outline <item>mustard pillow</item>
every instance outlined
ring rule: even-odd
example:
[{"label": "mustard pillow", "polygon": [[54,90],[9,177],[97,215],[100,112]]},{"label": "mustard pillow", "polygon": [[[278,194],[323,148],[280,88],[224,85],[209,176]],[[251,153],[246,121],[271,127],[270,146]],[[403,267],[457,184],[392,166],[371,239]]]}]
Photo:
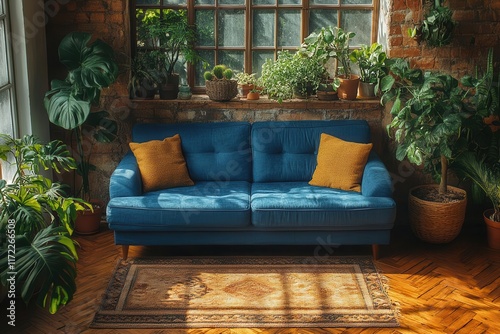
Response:
[{"label": "mustard pillow", "polygon": [[309,184],[315,186],[320,186],[360,192],[361,188],[360,184],[362,179],[363,171],[373,144],[364,144],[345,141],[330,135],[323,133],[321,135],[317,158],[317,165]]},{"label": "mustard pillow", "polygon": [[142,143],[129,143],[130,148],[136,158],[141,175],[143,186],[143,191],[147,192],[160,189],[194,185],[194,183],[191,179],[188,172],[186,163],[182,152],[180,136],[177,134],[163,140],[153,140]]}]

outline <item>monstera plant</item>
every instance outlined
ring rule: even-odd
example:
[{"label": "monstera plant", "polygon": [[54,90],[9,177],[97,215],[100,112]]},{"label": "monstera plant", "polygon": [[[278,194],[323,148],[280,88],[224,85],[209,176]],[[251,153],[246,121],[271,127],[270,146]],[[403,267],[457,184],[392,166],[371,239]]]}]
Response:
[{"label": "monstera plant", "polygon": [[45,145],[33,136],[26,136],[18,140],[3,134],[0,137],[0,158],[3,162],[12,166],[15,172],[12,181],[0,180],[0,233],[4,237],[0,239],[0,278],[2,286],[7,286],[7,281],[12,282],[12,273],[15,272],[16,293],[27,303],[35,296],[39,305],[54,313],[62,306],[70,302],[76,290],[75,282],[77,254],[75,244],[71,237],[73,230],[73,224],[78,212],[89,205],[80,199],[66,196],[63,185],[42,175],[39,171],[50,169],[57,173],[76,168],[76,164],[63,142],[53,141]]},{"label": "monstera plant", "polygon": [[110,119],[108,111],[91,112],[92,106],[98,104],[100,97],[101,90],[115,82],[118,72],[118,67],[114,59],[114,53],[111,47],[98,38],[90,44],[91,34],[83,32],[73,32],[64,37],[59,46],[58,52],[60,61],[69,70],[65,80],[52,80],[51,89],[45,95],[44,104],[51,122],[67,130],[73,130],[73,134],[76,139],[76,145],[78,172],[82,177],[82,184],[81,195],[85,199],[90,201],[89,172],[95,168],[90,162],[90,145],[84,145],[85,137],[94,137],[86,139],[102,142],[110,142],[116,138],[117,130],[117,124],[114,120]]}]

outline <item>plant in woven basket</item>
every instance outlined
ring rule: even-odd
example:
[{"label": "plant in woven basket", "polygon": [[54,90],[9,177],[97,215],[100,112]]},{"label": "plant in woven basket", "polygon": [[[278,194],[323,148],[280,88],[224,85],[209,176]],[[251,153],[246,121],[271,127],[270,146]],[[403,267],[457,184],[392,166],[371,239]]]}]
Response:
[{"label": "plant in woven basket", "polygon": [[237,96],[238,92],[237,87],[237,81],[232,79],[233,77],[233,71],[225,65],[215,65],[211,71],[206,71],[204,74],[206,88],[206,92],[208,96],[211,100],[218,101],[228,101],[232,99]]},{"label": "plant in woven basket", "polygon": [[[389,134],[393,135],[397,145],[396,156],[398,160],[408,159],[411,163],[424,167],[424,171],[432,175],[439,184],[437,191],[435,186],[425,186],[410,190],[409,202],[410,222],[418,237],[426,241],[435,243],[448,242],[454,239],[460,231],[465,215],[466,196],[463,190],[448,186],[448,165],[461,153],[467,149],[468,144],[464,126],[466,118],[470,116],[465,108],[468,92],[459,87],[458,80],[450,76],[433,72],[424,72],[419,69],[411,69],[407,61],[402,59],[390,59],[389,64],[390,74],[381,79],[382,105],[393,103],[390,111],[393,118],[388,127]],[[452,214],[452,210],[447,205],[444,209],[445,204],[461,203],[454,218],[444,218],[443,214]],[[418,218],[425,224],[424,231],[416,231],[415,222]],[[434,205],[434,213],[423,213],[424,201],[426,206]],[[456,220],[455,227],[443,228],[446,223]],[[444,234],[436,236],[427,236],[435,232]],[[436,215],[440,218],[432,220]],[[444,231],[433,231],[439,229]]]}]

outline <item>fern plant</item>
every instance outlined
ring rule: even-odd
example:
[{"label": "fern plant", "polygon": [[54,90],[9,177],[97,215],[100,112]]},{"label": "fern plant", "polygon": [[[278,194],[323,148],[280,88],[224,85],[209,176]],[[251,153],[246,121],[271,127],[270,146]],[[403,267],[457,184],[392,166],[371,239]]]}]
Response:
[{"label": "fern plant", "polygon": [[[90,206],[81,199],[67,197],[63,185],[39,174],[41,170],[51,169],[56,173],[75,169],[77,164],[61,141],[52,141],[45,145],[33,136],[26,136],[18,140],[1,133],[0,138],[0,158],[7,163],[11,163],[15,171],[12,183],[0,179],[0,232],[2,236],[0,251],[0,281],[5,287],[11,272],[16,272],[16,291],[27,304],[37,294],[37,304],[53,313],[71,300],[76,290],[76,262],[78,258],[74,242],[71,238],[74,222],[78,212]],[[15,263],[8,255],[15,253]],[[4,239],[7,234],[10,240]]]}]

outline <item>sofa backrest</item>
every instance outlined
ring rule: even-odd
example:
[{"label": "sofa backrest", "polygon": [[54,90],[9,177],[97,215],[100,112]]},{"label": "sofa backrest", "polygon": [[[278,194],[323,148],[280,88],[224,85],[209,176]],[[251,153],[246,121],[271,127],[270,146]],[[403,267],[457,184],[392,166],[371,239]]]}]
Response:
[{"label": "sofa backrest", "polygon": [[369,143],[371,139],[369,124],[363,120],[333,120],[331,121],[317,121],[257,122],[253,124],[252,128],[253,176],[253,182],[270,182],[279,181],[283,182],[300,181],[310,181],[316,166],[316,157],[321,133],[326,133],[347,141],[362,143]]},{"label": "sofa backrest", "polygon": [[214,123],[187,123],[165,124],[136,124],[133,129],[132,136],[132,142],[144,142],[152,140],[159,140],[179,134],[181,138],[183,152],[191,179],[195,181],[214,181],[218,182],[237,181],[252,181],[252,164],[250,144],[250,134],[251,124],[244,122],[216,122]]}]

